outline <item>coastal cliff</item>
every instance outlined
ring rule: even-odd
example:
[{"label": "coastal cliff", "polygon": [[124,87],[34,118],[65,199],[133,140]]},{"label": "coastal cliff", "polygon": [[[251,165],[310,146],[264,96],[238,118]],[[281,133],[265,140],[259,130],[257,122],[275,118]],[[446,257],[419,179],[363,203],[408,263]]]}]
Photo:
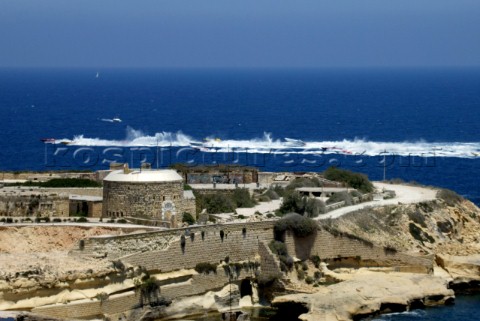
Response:
[{"label": "coastal cliff", "polygon": [[406,311],[414,308],[452,303],[454,299],[454,290],[460,292],[478,291],[480,287],[480,209],[469,201],[461,198],[449,191],[439,191],[436,200],[411,204],[401,204],[362,209],[334,220],[327,220],[322,222],[323,227],[340,235],[348,235],[404,253],[433,257],[435,265],[433,273],[427,274],[400,273],[384,269],[352,269],[338,268],[332,272],[325,264],[322,268],[322,274],[337,284],[317,288],[314,293],[293,294],[275,297],[272,304],[282,311],[296,307],[300,320],[350,321],[382,313]]}]

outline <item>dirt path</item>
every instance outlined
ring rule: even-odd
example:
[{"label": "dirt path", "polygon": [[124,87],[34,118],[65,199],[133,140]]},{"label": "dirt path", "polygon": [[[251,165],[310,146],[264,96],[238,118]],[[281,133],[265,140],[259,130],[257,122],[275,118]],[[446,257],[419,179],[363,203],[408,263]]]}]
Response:
[{"label": "dirt path", "polygon": [[368,207],[378,207],[388,205],[395,205],[400,203],[405,204],[422,202],[436,199],[437,190],[429,188],[413,186],[399,185],[388,184],[386,183],[374,182],[374,186],[379,190],[391,190],[395,192],[396,196],[395,198],[384,200],[367,202],[351,206],[344,207],[330,212],[324,215],[321,215],[315,219],[319,220],[331,218],[336,218],[351,212]]}]

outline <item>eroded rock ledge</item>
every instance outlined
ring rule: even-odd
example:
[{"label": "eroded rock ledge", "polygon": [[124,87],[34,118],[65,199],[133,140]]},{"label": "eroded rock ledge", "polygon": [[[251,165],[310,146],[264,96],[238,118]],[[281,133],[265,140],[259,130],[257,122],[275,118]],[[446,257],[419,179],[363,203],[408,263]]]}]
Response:
[{"label": "eroded rock ledge", "polygon": [[311,321],[317,320],[330,321],[349,321],[372,315],[383,313],[404,311],[415,308],[453,303],[454,299],[454,291],[448,288],[448,281],[444,278],[431,275],[427,275],[404,273],[388,273],[374,272],[362,269],[350,275],[350,279],[340,283],[320,288],[317,293],[309,294],[294,294],[277,297],[273,301],[273,305],[281,310],[294,304],[300,305],[308,308],[308,312],[300,315],[300,320]]}]

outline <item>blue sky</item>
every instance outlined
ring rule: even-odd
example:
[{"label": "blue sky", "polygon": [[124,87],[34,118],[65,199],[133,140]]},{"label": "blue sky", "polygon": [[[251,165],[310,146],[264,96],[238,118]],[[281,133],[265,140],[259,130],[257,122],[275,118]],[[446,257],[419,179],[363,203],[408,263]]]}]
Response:
[{"label": "blue sky", "polygon": [[183,68],[214,67],[252,68],[383,67],[480,66],[480,0],[337,0],[332,1],[314,0],[52,0],[0,0],[0,67],[179,67]]}]

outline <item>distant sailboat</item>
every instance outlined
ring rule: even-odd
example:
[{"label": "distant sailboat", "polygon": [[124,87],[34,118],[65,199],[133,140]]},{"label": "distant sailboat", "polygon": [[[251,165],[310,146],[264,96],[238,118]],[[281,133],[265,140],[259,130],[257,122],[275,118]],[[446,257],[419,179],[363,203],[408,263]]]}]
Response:
[{"label": "distant sailboat", "polygon": [[97,71],[95,78],[99,78],[100,77],[100,73],[98,72]]}]

